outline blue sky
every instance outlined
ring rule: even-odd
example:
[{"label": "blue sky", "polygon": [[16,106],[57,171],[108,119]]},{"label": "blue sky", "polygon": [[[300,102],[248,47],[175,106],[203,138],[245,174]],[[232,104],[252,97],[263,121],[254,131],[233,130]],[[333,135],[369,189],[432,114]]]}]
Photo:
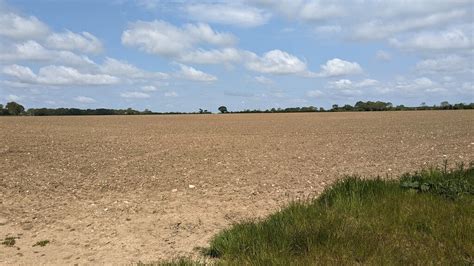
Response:
[{"label": "blue sky", "polygon": [[199,108],[215,111],[219,105],[226,105],[231,110],[279,107],[308,106],[329,107],[333,104],[353,104],[359,100],[382,100],[404,105],[437,104],[445,99],[451,102],[474,102],[474,5],[472,0],[444,0],[356,0],[352,1],[298,0],[183,1],[143,0],[82,1],[76,0],[28,0],[8,1],[0,0],[0,102],[17,101],[28,107],[126,108],[149,109],[156,111],[195,111]]}]

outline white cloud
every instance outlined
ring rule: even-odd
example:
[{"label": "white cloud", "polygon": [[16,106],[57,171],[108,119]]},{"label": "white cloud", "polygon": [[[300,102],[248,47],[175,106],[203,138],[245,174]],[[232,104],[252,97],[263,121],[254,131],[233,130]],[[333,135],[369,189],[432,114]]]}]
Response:
[{"label": "white cloud", "polygon": [[396,20],[388,22],[382,19],[370,21],[359,25],[355,25],[353,34],[356,39],[372,40],[377,39],[383,39],[389,37],[393,37],[395,34],[403,32],[417,30],[443,24],[457,18],[461,18],[467,14],[464,10],[452,10],[452,11],[430,14],[424,17],[407,18],[403,19],[397,18]]},{"label": "white cloud", "polygon": [[18,101],[22,100],[23,97],[12,94],[9,94],[6,98],[7,101]]},{"label": "white cloud", "polygon": [[350,80],[344,79],[343,79],[336,81],[332,81],[328,83],[330,88],[343,89],[350,89],[355,87],[352,81]]},{"label": "white cloud", "polygon": [[26,83],[33,83],[35,82],[37,78],[30,68],[18,65],[14,64],[16,65],[5,66],[2,70],[3,74],[16,78],[19,82]]},{"label": "white cloud", "polygon": [[336,58],[329,60],[323,65],[321,65],[321,71],[318,76],[327,77],[334,77],[339,76],[350,75],[361,74],[363,71],[360,65],[356,62],[351,62],[339,59],[340,58]]},{"label": "white cloud", "polygon": [[158,88],[154,86],[150,85],[146,85],[148,86],[142,86],[141,89],[142,91],[147,92],[154,92],[158,90]]},{"label": "white cloud", "polygon": [[166,97],[177,97],[180,95],[176,92],[172,91],[167,91],[169,92],[165,92],[164,95]]},{"label": "white cloud", "polygon": [[293,0],[289,1],[273,0],[247,0],[247,2],[255,4],[262,7],[268,8],[278,13],[282,14],[286,17],[290,19],[300,20],[305,21],[318,21],[327,19],[331,19],[343,16],[346,12],[344,6],[333,1],[305,0]]},{"label": "white cloud", "polygon": [[376,59],[380,61],[390,61],[392,58],[391,54],[387,52],[382,50],[378,50],[376,53]]},{"label": "white cloud", "polygon": [[[298,15],[301,19],[309,21],[315,21],[334,18],[344,16],[345,12],[344,8],[340,5],[331,4],[326,2],[327,3],[322,3],[319,1],[308,1],[303,5],[301,6]],[[294,1],[297,2],[299,1]]]},{"label": "white cloud", "polygon": [[76,69],[68,67],[62,66],[58,66],[50,65],[52,66],[41,67],[38,73],[38,83],[48,85],[109,85],[119,83],[119,78],[108,75],[100,74],[89,74],[81,73]]},{"label": "white cloud", "polygon": [[176,57],[182,55],[185,51],[193,50],[195,45],[204,44],[220,46],[231,46],[235,44],[236,38],[232,35],[228,33],[220,33],[213,30],[209,25],[201,23],[197,24],[187,24],[182,27],[178,27],[164,21],[155,20],[151,22],[138,21],[129,25],[128,29],[122,33],[122,43],[127,46],[136,47],[145,52],[155,54],[172,57]]},{"label": "white cloud", "polygon": [[116,59],[107,57],[104,62],[100,67],[102,73],[120,77],[124,78],[135,79],[148,79],[146,80],[155,79],[166,79],[169,75],[165,73],[159,72],[151,72],[145,71],[127,62],[118,60]]},{"label": "white cloud", "polygon": [[392,84],[388,84],[387,88],[383,88],[381,89],[387,92],[393,92],[400,93],[406,95],[419,95],[423,93],[438,93],[447,91],[441,85],[426,77],[421,77],[411,80],[406,80],[404,79],[396,81],[396,83]]},{"label": "white cloud", "polygon": [[242,5],[228,4],[220,3],[222,4],[191,4],[185,7],[188,14],[194,19],[200,21],[245,27],[253,27],[262,25],[267,23],[270,18],[270,14],[257,8]]},{"label": "white cloud", "polygon": [[313,98],[317,98],[322,96],[325,94],[322,91],[318,90],[313,90],[309,91],[306,93],[307,97]]},{"label": "white cloud", "polygon": [[177,59],[182,62],[200,64],[226,64],[235,63],[243,60],[243,58],[247,56],[247,52],[243,51],[233,48],[226,48],[222,49],[204,50],[200,49],[184,53]]},{"label": "white cloud", "polygon": [[255,80],[259,83],[266,85],[272,85],[274,84],[273,80],[270,79],[264,76],[259,76],[255,77]]},{"label": "white cloud", "polygon": [[83,32],[79,34],[70,31],[66,31],[62,33],[54,33],[48,36],[46,43],[48,47],[59,50],[65,50],[78,51],[80,52],[97,54],[103,51],[103,46],[100,40],[96,37],[88,32]]},{"label": "white cloud", "polygon": [[461,87],[460,93],[465,93],[471,95],[471,98],[473,94],[474,96],[474,82],[464,82]]},{"label": "white cloud", "polygon": [[447,55],[449,56],[439,57],[431,59],[422,60],[416,64],[416,70],[422,73],[443,73],[464,72],[469,71],[473,72],[474,71],[473,67],[472,58],[468,58],[455,55]]},{"label": "white cloud", "polygon": [[37,75],[28,67],[16,65],[11,65],[3,67],[3,73],[11,77],[15,78],[14,82],[36,85],[61,86],[70,86],[87,85],[91,86],[100,85],[107,85],[116,84],[119,82],[119,78],[108,75],[100,74],[94,74],[82,73],[72,67],[50,65],[40,68]]},{"label": "white cloud", "polygon": [[0,13],[0,36],[5,36],[5,37],[17,40],[42,39],[49,33],[49,28],[43,22],[39,21],[36,17],[32,16],[28,17],[23,17],[19,15],[12,13]]},{"label": "white cloud", "polygon": [[179,65],[181,70],[177,72],[177,77],[178,77],[189,80],[198,81],[210,82],[218,80],[217,79],[217,77],[206,73],[196,69],[192,67],[181,64]]},{"label": "white cloud", "polygon": [[89,97],[83,96],[78,96],[73,99],[73,100],[77,102],[87,104],[94,103],[97,101],[94,99]]},{"label": "white cloud", "polygon": [[91,67],[95,65],[95,64],[91,59],[86,56],[81,56],[76,54],[69,51],[63,51],[51,50],[47,49],[37,42],[32,40],[24,42],[15,44],[11,46],[0,49],[0,62],[13,63],[11,62],[25,61],[29,62],[33,61],[37,62],[54,63],[73,66],[84,66]]},{"label": "white cloud", "polygon": [[287,74],[305,74],[307,71],[307,64],[295,56],[283,51],[279,50],[272,50],[265,53],[263,56],[259,57],[255,55],[252,59],[247,62],[247,68],[254,71],[262,73],[282,75]]},{"label": "white cloud", "polygon": [[359,95],[363,93],[362,89],[365,89],[372,88],[380,83],[376,80],[372,79],[365,79],[361,81],[357,82],[354,82],[350,80],[346,79],[340,79],[340,80],[328,82],[328,87],[334,89],[335,93],[349,96],[354,95]]},{"label": "white cloud", "polygon": [[365,79],[355,84],[356,87],[369,87],[374,86],[379,84],[380,83],[376,80],[372,79]]},{"label": "white cloud", "polygon": [[439,32],[423,32],[412,36],[404,40],[400,40],[396,38],[390,39],[390,44],[400,49],[408,50],[431,51],[456,50],[471,49],[474,47],[474,38],[471,33],[471,36],[465,34],[461,29],[452,29],[447,31]]},{"label": "white cloud", "polygon": [[122,98],[133,99],[145,99],[150,98],[150,95],[146,93],[142,92],[138,92],[134,91],[135,92],[128,92],[120,93],[120,95]]}]

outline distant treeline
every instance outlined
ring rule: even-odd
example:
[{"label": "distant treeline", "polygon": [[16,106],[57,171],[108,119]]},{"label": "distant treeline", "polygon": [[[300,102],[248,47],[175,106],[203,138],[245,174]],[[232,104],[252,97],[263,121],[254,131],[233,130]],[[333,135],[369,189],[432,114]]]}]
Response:
[{"label": "distant treeline", "polygon": [[394,111],[429,110],[449,110],[470,109],[474,109],[474,103],[466,104],[464,103],[450,104],[446,101],[442,102],[439,106],[437,105],[429,106],[423,103],[419,106],[415,107],[410,107],[403,105],[399,105],[395,106],[389,102],[375,101],[377,102],[367,101],[368,102],[359,101],[353,106],[349,104],[344,105],[340,106],[336,104],[332,105],[332,108],[327,110],[322,107],[318,108],[314,106],[302,107],[280,108],[275,108],[263,110],[253,109],[255,110],[245,110],[241,111],[229,112],[227,113],[282,113],[305,112],[344,112],[367,111]]},{"label": "distant treeline", "polygon": [[[232,111],[228,111],[226,106],[219,106],[218,111],[222,113],[283,113],[306,112],[320,112],[375,111],[399,111],[422,110],[447,110],[470,109],[474,109],[474,103],[467,104],[463,103],[451,104],[446,101],[441,102],[440,105],[429,106],[424,103],[416,107],[409,107],[402,105],[395,106],[389,102],[375,101],[377,102],[367,101],[368,102],[359,101],[353,106],[348,104],[341,106],[334,104],[331,109],[318,108],[314,106],[302,107],[280,108],[274,108],[263,110],[253,109],[255,110]],[[77,116],[86,115],[161,115],[184,114],[212,114],[207,110],[200,109],[196,112],[167,112],[163,113],[155,112],[146,109],[142,111],[135,110],[131,108],[125,109],[104,109],[106,108],[92,109],[64,108],[31,108],[25,111],[25,109],[22,105],[15,102],[9,102],[4,106],[0,103],[0,115],[18,115],[41,116],[62,116],[73,115]]]},{"label": "distant treeline", "polygon": [[88,109],[66,108],[58,108],[54,109],[48,108],[29,108],[25,113],[25,115],[38,116],[64,116],[71,115],[75,116],[88,115],[149,115],[164,114],[162,115],[169,114],[185,114],[187,113],[176,112],[158,113],[147,110],[141,111],[135,110],[131,108],[125,109],[107,109],[103,108],[95,109]]}]

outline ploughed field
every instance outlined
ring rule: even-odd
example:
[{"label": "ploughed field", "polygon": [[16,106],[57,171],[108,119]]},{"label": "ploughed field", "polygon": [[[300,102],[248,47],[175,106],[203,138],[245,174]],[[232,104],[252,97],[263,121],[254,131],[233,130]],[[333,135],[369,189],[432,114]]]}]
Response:
[{"label": "ploughed field", "polygon": [[[196,256],[199,252],[194,248],[206,246],[212,236],[233,223],[244,219],[263,217],[285,206],[289,201],[317,196],[327,185],[348,174],[395,177],[402,172],[419,170],[421,165],[441,165],[446,158],[449,163],[474,161],[474,111],[420,111],[412,112],[264,114],[156,116],[11,117],[0,117],[0,242],[7,237],[16,237],[14,246],[0,245],[0,264],[17,263],[37,264],[114,263],[149,262],[181,256]],[[33,244],[44,240],[50,240],[44,247]]]}]

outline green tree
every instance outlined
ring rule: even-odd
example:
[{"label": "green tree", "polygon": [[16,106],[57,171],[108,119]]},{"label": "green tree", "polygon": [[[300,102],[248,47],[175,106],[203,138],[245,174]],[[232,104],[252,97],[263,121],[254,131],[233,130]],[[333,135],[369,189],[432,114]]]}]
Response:
[{"label": "green tree", "polygon": [[8,115],[8,111],[5,109],[4,108],[3,104],[0,104],[0,115]]},{"label": "green tree", "polygon": [[15,102],[10,102],[5,105],[7,106],[5,106],[8,111],[9,114],[12,115],[18,115],[22,114],[25,110],[25,109],[22,105]]},{"label": "green tree", "polygon": [[228,110],[226,106],[221,106],[217,109],[222,113],[228,113]]}]

